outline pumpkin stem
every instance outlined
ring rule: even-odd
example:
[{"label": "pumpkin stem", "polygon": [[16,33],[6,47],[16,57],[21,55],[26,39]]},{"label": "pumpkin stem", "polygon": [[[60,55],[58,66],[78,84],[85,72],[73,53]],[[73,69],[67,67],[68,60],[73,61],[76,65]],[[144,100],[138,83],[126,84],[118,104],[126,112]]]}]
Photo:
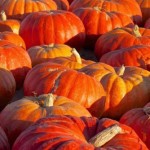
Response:
[{"label": "pumpkin stem", "polygon": [[90,143],[96,147],[100,147],[102,146],[113,138],[118,134],[123,133],[123,131],[121,127],[118,127],[120,126],[116,124],[114,125],[113,125],[107,128],[90,139],[89,142]]},{"label": "pumpkin stem", "polygon": [[126,66],[122,65],[117,72],[118,75],[121,76],[123,75],[125,70],[125,67]]},{"label": "pumpkin stem", "polygon": [[133,32],[133,36],[134,35],[137,37],[141,37],[141,33],[140,33],[138,25],[135,25],[132,31]]},{"label": "pumpkin stem", "polygon": [[81,64],[82,64],[82,62],[81,58],[79,54],[75,48],[74,48],[70,51],[72,52],[74,57],[75,57],[77,62]]},{"label": "pumpkin stem", "polygon": [[48,44],[48,47],[54,47],[54,43],[50,43],[52,44]]},{"label": "pumpkin stem", "polygon": [[6,21],[7,19],[7,17],[5,11],[2,10],[0,13],[1,19],[2,21]]},{"label": "pumpkin stem", "polygon": [[144,113],[148,116],[148,120],[150,117],[150,107],[144,107],[143,109]]}]

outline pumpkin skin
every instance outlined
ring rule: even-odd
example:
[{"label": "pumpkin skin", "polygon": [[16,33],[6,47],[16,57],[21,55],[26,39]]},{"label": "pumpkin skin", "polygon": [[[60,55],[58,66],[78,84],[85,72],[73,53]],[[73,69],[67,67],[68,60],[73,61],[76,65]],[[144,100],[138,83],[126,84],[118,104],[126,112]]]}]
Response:
[{"label": "pumpkin skin", "polygon": [[19,46],[25,49],[26,49],[26,46],[24,41],[20,35],[19,37],[19,35],[12,32],[6,31],[2,32],[0,32],[0,40],[7,40],[12,43],[16,45],[17,46]]},{"label": "pumpkin skin", "polygon": [[57,10],[69,10],[69,4],[68,0],[52,0],[56,3],[57,7]]},{"label": "pumpkin skin", "polygon": [[16,83],[14,78],[11,72],[5,69],[1,68],[0,69],[0,104],[1,102],[0,107],[0,111],[10,102],[13,97],[15,93],[16,87]]},{"label": "pumpkin skin", "polygon": [[146,104],[143,108],[137,108],[130,110],[123,115],[120,120],[120,122],[129,126],[133,128],[131,129],[135,129],[134,130],[145,144],[146,144],[149,149],[150,149],[150,133],[149,135],[150,129],[150,121],[149,119],[150,115],[149,117],[150,113],[149,115],[150,109],[150,103]]},{"label": "pumpkin skin", "polygon": [[32,47],[27,50],[32,62],[32,66],[34,66],[40,63],[47,61],[51,58],[60,57],[60,56],[64,56],[68,57],[72,55],[72,48],[70,46],[63,44],[56,44],[52,43],[52,44],[45,45],[35,46]]},{"label": "pumpkin skin", "polygon": [[[85,39],[85,30],[84,26],[82,22],[76,15],[71,12],[63,10],[52,10],[50,11],[36,12],[29,15],[22,21],[20,29],[20,34],[26,43],[27,49],[33,46],[39,45],[52,43],[59,44],[66,44],[74,48],[83,47]],[[34,26],[31,25],[35,24],[34,25]]]},{"label": "pumpkin skin", "polygon": [[101,78],[100,82],[103,86],[106,92],[108,97],[107,98],[105,104],[104,112],[102,116],[111,118],[118,119],[125,113],[131,109],[135,108],[142,107],[147,103],[149,102],[150,98],[150,83],[149,85],[150,80],[149,75],[150,77],[150,72],[141,68],[137,67],[126,67],[122,66],[122,67],[115,67],[116,73],[111,72],[107,74]]},{"label": "pumpkin skin", "polygon": [[85,7],[83,8],[88,7],[98,7],[107,11],[107,12],[111,12],[113,11],[122,13],[127,15],[133,19],[134,23],[140,25],[142,22],[142,13],[140,7],[136,1],[136,0],[106,0],[101,1],[97,0],[74,0],[71,4],[69,10],[72,11],[73,11],[78,8]]},{"label": "pumpkin skin", "polygon": [[4,11],[1,11],[0,14],[0,32],[9,31],[9,32],[13,32],[17,34],[19,34],[20,24],[21,22],[19,20],[11,19],[7,19],[7,17]]},{"label": "pumpkin skin", "polygon": [[[79,150],[93,150],[97,149],[102,150],[107,150],[112,149],[116,150],[120,148],[120,146],[122,150],[131,149],[135,148],[134,149],[138,150],[142,149],[143,150],[148,150],[148,149],[145,145],[139,138],[135,132],[129,127],[125,125],[121,124],[116,121],[109,119],[106,118],[99,120],[97,118],[91,117],[84,117],[78,118],[80,117],[66,116],[50,116],[52,117],[43,118],[38,121],[33,125],[31,126],[20,135],[15,142],[12,150],[18,150],[25,149],[23,150],[40,149],[44,150],[48,149],[59,150],[57,149],[66,150],[74,149]],[[104,145],[100,147],[96,147],[89,142],[88,142],[94,135],[107,129],[112,125],[116,125],[117,126],[122,130],[124,130],[124,134],[120,133],[118,134]]]},{"label": "pumpkin skin", "polygon": [[87,47],[94,47],[96,41],[99,37],[100,36],[107,32],[112,30],[115,28],[126,26],[127,27],[132,27],[134,23],[133,23],[132,19],[128,16],[124,14],[117,12],[108,12],[104,10],[100,10],[102,9],[98,7],[88,7],[84,8],[79,8],[74,10],[73,13],[75,13],[82,21],[84,25],[86,34],[86,41],[85,43]]},{"label": "pumpkin skin", "polygon": [[150,29],[150,19],[147,19],[144,25],[144,27]]},{"label": "pumpkin skin", "polygon": [[[95,116],[101,116],[101,115],[103,111],[103,105],[105,101],[105,96],[106,94],[101,84],[93,78],[83,73],[70,69],[58,64],[53,64],[49,62],[48,62],[37,65],[30,70],[27,75],[24,82],[24,95],[26,96],[30,96],[34,94],[32,93],[36,93],[38,95],[44,94],[51,93],[69,98],[77,102],[89,110],[90,113]],[[101,105],[98,104],[101,103]]]},{"label": "pumpkin skin", "polygon": [[140,6],[142,13],[142,15],[143,25],[147,19],[150,18],[150,13],[149,15],[150,7],[150,1],[148,0],[136,0],[137,2]]},{"label": "pumpkin skin", "polygon": [[123,65],[126,66],[135,66],[148,70],[150,70],[150,60],[149,62],[150,56],[150,46],[148,45],[137,45],[133,46],[126,48],[113,51],[109,52],[105,54],[100,58],[100,62],[102,62],[110,65],[114,67],[119,67]]},{"label": "pumpkin skin", "polygon": [[10,146],[8,140],[8,139],[3,129],[0,127],[0,149],[3,150],[10,150]]},{"label": "pumpkin skin", "polygon": [[31,62],[30,58],[28,54],[24,49],[9,42],[5,40],[0,40],[0,68],[3,68],[7,70],[11,71],[15,79],[16,83],[17,89],[21,87],[23,85],[24,79],[27,73],[31,68]]},{"label": "pumpkin skin", "polygon": [[47,116],[54,115],[70,115],[79,117],[84,116],[90,117],[91,115],[84,107],[68,98],[51,94],[44,94],[46,95],[41,95],[38,97],[25,97],[21,99],[11,103],[7,105],[1,113],[0,118],[1,122],[0,124],[5,131],[9,139],[9,143],[12,145],[21,132],[22,132],[31,125],[39,119]]},{"label": "pumpkin skin", "polygon": [[132,28],[117,28],[105,34],[104,33],[101,37],[100,36],[96,42],[94,52],[98,59],[99,58],[108,52],[113,51],[119,49],[125,48],[136,45],[150,45],[150,29],[140,28],[136,25],[131,29]]},{"label": "pumpkin skin", "polygon": [[56,3],[52,0],[26,0],[28,1],[20,0],[12,0],[10,1],[6,0],[2,0],[2,2],[0,4],[0,10],[4,10],[5,11],[7,16],[8,16],[8,18],[18,19],[22,20],[29,14],[33,12],[49,10],[56,10],[57,8],[57,7]]}]

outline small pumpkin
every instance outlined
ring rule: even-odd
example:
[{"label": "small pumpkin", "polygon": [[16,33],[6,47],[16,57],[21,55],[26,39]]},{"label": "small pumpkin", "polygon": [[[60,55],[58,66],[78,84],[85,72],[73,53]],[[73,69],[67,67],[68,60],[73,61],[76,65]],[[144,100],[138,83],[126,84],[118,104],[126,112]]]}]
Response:
[{"label": "small pumpkin", "polygon": [[102,150],[116,149],[127,150],[132,149],[141,150],[139,149],[145,150],[149,150],[146,146],[137,135],[134,130],[129,127],[114,120],[106,118],[100,119],[100,120],[96,118],[92,117],[84,117],[62,116],[58,116],[53,115],[53,116],[41,119],[21,133],[15,142],[13,146],[12,150],[20,150],[24,149],[25,150],[40,149],[44,150],[49,149],[59,150],[57,149],[66,150],[74,149],[79,150],[93,150],[97,149]]},{"label": "small pumpkin", "polygon": [[9,139],[9,143],[12,145],[21,132],[22,132],[31,125],[39,119],[47,116],[54,115],[70,115],[79,117],[84,116],[90,117],[91,115],[84,107],[77,103],[72,100],[62,96],[59,96],[51,94],[43,94],[45,95],[36,96],[24,97],[7,105],[1,113],[0,118],[1,122],[0,124],[5,131]]},{"label": "small pumpkin", "polygon": [[144,107],[140,108],[138,108],[132,109],[127,112],[121,117],[120,122],[129,126],[133,128],[131,129],[135,129],[134,130],[145,144],[146,144],[149,149],[150,149],[150,122],[149,117],[150,119],[150,103],[147,103]]},{"label": "small pumpkin", "polygon": [[4,11],[1,11],[0,14],[0,32],[6,31],[10,31],[15,33],[18,34],[19,34],[19,31],[21,22],[19,20],[11,19],[7,19],[7,17]]},{"label": "small pumpkin", "polygon": [[15,94],[16,87],[16,83],[14,78],[11,72],[5,69],[1,68],[0,69],[0,111],[3,110],[3,109],[11,100]]}]

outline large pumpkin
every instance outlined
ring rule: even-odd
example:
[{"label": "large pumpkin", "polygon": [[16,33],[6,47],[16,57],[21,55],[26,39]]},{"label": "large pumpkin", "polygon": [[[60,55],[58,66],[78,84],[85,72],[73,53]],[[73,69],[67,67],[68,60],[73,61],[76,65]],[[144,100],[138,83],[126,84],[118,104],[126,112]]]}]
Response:
[{"label": "large pumpkin", "polygon": [[14,78],[11,72],[5,69],[1,68],[0,69],[0,111],[10,102],[13,97],[15,93],[16,87],[16,83]]},{"label": "large pumpkin", "polygon": [[150,103],[146,104],[143,108],[137,108],[130,110],[123,115],[120,120],[120,122],[129,126],[133,128],[134,130],[145,144],[146,144],[149,149],[150,149],[150,133],[149,135],[150,131]]},{"label": "large pumpkin", "polygon": [[136,45],[150,45],[150,29],[140,28],[136,25],[132,28],[117,28],[99,37],[97,41],[96,40],[95,48],[94,52],[98,59],[99,58],[106,53],[112,51],[119,49],[125,48]]},{"label": "large pumpkin", "polygon": [[125,125],[121,124],[116,121],[110,119],[104,118],[100,120],[96,118],[92,117],[81,117],[81,118],[69,116],[52,116],[50,117],[41,119],[31,126],[20,135],[15,142],[13,146],[12,150],[23,150],[21,149],[27,150],[40,149],[45,150],[50,149],[57,150],[61,149],[62,150],[97,150],[95,149],[102,150],[108,150],[112,149],[117,150],[119,149],[124,150],[129,150],[133,149],[140,150],[149,150],[133,130],[129,127]]},{"label": "large pumpkin", "polygon": [[36,96],[32,97],[25,97],[9,104],[3,110],[0,115],[0,120],[1,120],[0,124],[5,131],[9,139],[9,143],[12,145],[21,132],[22,132],[32,124],[39,119],[47,116],[54,115],[70,115],[79,117],[84,116],[90,117],[91,116],[90,114],[84,107],[68,98],[51,94],[44,94],[46,95],[41,95],[37,97]]},{"label": "large pumpkin", "polygon": [[16,81],[17,88],[20,88],[22,85],[24,81],[24,79],[27,73],[31,68],[31,62],[30,58],[28,54],[24,49],[9,42],[5,40],[0,40],[0,68],[3,68],[11,71]]},{"label": "large pumpkin", "polygon": [[119,67],[123,65],[126,66],[135,66],[140,67],[144,69],[150,70],[150,45],[136,45],[134,46],[133,46],[126,48],[121,49],[109,52],[105,54],[100,58],[100,62],[102,62],[110,65],[115,67]]},{"label": "large pumpkin", "polygon": [[[53,64],[49,62],[48,62],[37,65],[30,70],[26,77],[24,84],[24,93],[26,96],[33,95],[33,93],[37,93],[37,95],[51,93],[67,97],[77,102],[86,108],[90,111],[92,115],[99,116],[101,116],[102,111],[104,106],[102,104],[104,104],[105,98],[105,92],[101,84],[93,78],[83,73],[75,71],[76,70],[69,69],[61,65],[57,64]],[[100,106],[99,103],[102,103]]]},{"label": "large pumpkin", "polygon": [[10,150],[10,146],[8,140],[8,139],[3,129],[0,127],[0,150]]},{"label": "large pumpkin", "polygon": [[24,17],[33,12],[48,10],[56,10],[57,8],[57,7],[56,3],[52,0],[24,0],[26,1],[22,0],[12,0],[10,1],[6,0],[2,0],[0,4],[0,10],[4,10],[6,13],[6,15],[10,18],[21,19],[21,21]]},{"label": "large pumpkin", "polygon": [[38,45],[53,43],[58,44],[66,44],[72,47],[81,47],[84,45],[85,37],[85,29],[83,24],[81,20],[76,15],[71,12],[62,10],[52,10],[50,11],[36,12],[29,15],[22,21],[20,29],[20,34],[24,40],[26,44],[27,48]]},{"label": "large pumpkin", "polygon": [[12,43],[16,45],[17,46],[19,46],[25,49],[26,49],[26,46],[24,41],[21,37],[20,35],[19,37],[19,35],[12,32],[6,31],[2,32],[0,32],[0,40],[7,40]]},{"label": "large pumpkin", "polygon": [[128,27],[132,27],[133,26],[133,22],[130,17],[125,14],[124,14],[117,12],[109,12],[98,7],[88,7],[84,8],[79,8],[73,11],[82,21],[85,27],[86,37],[86,43],[85,43],[87,47],[94,47],[95,43],[99,36],[103,35],[105,33],[114,29],[115,28],[119,28],[124,26]]},{"label": "large pumpkin", "polygon": [[98,7],[109,12],[116,11],[114,12],[119,12],[127,15],[132,18],[135,23],[136,24],[140,25],[142,21],[142,15],[141,10],[139,4],[135,1],[137,0],[75,0],[71,3],[70,7],[70,11],[73,11],[78,8],[85,7]]}]

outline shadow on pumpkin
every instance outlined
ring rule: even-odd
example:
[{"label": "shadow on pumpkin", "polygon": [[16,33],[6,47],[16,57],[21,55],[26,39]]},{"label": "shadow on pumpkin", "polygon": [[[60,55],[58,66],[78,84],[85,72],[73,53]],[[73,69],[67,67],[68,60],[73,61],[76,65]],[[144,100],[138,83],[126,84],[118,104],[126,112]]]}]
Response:
[{"label": "shadow on pumpkin", "polygon": [[0,32],[8,31],[12,32],[14,31],[10,28],[12,27],[8,27],[10,26],[4,24],[0,24]]}]

